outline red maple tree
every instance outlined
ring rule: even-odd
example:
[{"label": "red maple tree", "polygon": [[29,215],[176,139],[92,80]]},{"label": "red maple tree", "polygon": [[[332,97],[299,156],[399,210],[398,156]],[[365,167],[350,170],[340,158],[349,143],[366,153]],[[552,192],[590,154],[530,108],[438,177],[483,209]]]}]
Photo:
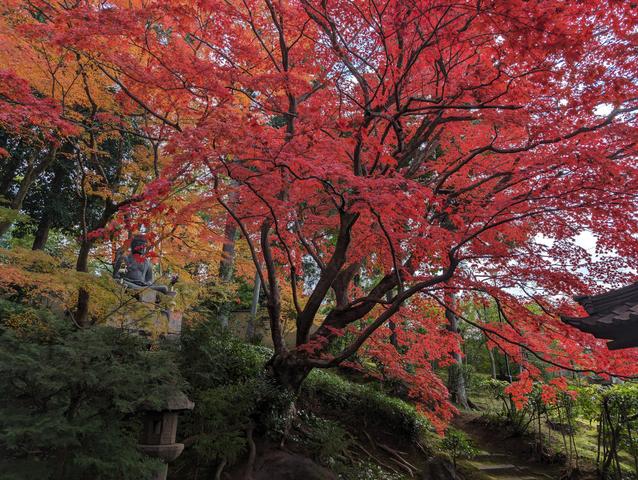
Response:
[{"label": "red maple tree", "polygon": [[[196,208],[222,204],[242,232],[264,286],[275,353],[269,364],[277,380],[296,390],[311,369],[332,367],[347,361],[366,343],[400,372],[399,350],[387,346],[389,320],[408,361],[423,365],[414,392],[442,403],[445,388],[428,388],[434,381],[423,358],[434,361],[448,355],[454,343],[443,339],[455,334],[440,331],[446,318],[425,313],[446,307],[446,292],[498,305],[502,322],[490,323],[456,314],[484,331],[491,345],[510,355],[526,369],[519,394],[538,371],[529,360],[536,357],[558,368],[633,376],[638,355],[633,351],[609,353],[603,343],[562,324],[555,315],[567,296],[629,281],[638,264],[636,129],[638,64],[635,49],[638,9],[632,2],[599,0],[584,2],[501,0],[290,0],[78,2],[69,7],[36,0],[9,5],[39,18],[20,27],[25,33],[76,53],[110,77],[128,113],[141,112],[168,128],[166,151],[174,161],[149,188],[144,207],[161,211],[166,192],[188,187],[202,192]],[[296,312],[296,345],[286,344],[281,325],[281,287],[286,282],[292,290]],[[595,236],[599,253],[615,253],[593,258],[573,241],[583,231]],[[330,347],[345,331],[350,342],[338,353]],[[426,324],[416,335],[415,325]]]}]

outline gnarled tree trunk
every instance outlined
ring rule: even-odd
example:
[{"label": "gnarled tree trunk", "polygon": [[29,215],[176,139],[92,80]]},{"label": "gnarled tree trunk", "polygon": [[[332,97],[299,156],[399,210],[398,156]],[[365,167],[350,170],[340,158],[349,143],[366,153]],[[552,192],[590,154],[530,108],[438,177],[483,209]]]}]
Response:
[{"label": "gnarled tree trunk", "polygon": [[313,368],[309,365],[294,352],[286,352],[279,354],[275,354],[269,361],[267,365],[267,369],[276,383],[287,391],[296,395],[299,391],[300,387]]}]

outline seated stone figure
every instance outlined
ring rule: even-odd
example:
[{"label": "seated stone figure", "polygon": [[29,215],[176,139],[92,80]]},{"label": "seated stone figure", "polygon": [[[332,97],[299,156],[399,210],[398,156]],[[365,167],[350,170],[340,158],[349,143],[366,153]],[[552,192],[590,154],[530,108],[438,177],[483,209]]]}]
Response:
[{"label": "seated stone figure", "polygon": [[[147,242],[144,236],[140,235],[135,235],[131,242],[129,254],[125,256],[120,248],[117,253],[114,265],[113,274],[113,278],[119,280],[127,287],[133,289],[151,289],[166,295],[173,296],[177,293],[171,290],[168,286],[154,283],[152,264],[149,259],[144,257],[147,251]],[[122,276],[120,270],[124,262],[126,270]]]}]

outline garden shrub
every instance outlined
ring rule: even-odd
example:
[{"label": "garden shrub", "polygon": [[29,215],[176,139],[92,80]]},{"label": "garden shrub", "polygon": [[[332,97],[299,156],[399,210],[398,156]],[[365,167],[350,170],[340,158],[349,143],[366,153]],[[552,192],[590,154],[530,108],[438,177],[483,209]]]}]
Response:
[{"label": "garden shrub", "polygon": [[472,458],[478,454],[478,450],[473,445],[464,432],[453,428],[448,428],[444,437],[441,443],[441,446],[444,450],[451,458],[455,469],[457,468],[457,460],[460,458]]},{"label": "garden shrub", "polygon": [[477,387],[488,396],[497,400],[500,407],[496,410],[491,409],[484,413],[483,417],[491,423],[500,424],[509,427],[516,435],[522,435],[528,432],[528,428],[533,418],[540,399],[540,390],[536,385],[534,390],[529,397],[530,401],[520,408],[516,404],[513,398],[505,389],[511,384],[505,381],[490,378],[479,381]]},{"label": "garden shrub", "polygon": [[617,479],[626,478],[626,473],[620,460],[619,451],[624,451],[628,453],[631,459],[633,476],[638,476],[638,385],[634,383],[623,383],[599,390],[598,400],[599,410],[599,436],[599,454],[597,460],[599,472],[604,479]]},{"label": "garden shrub", "polygon": [[259,375],[263,372],[265,362],[272,356],[272,351],[265,347],[247,344],[227,331],[219,327],[216,321],[212,319],[190,327],[185,325],[181,335],[180,365],[186,379],[194,392],[229,384],[245,381]]},{"label": "garden shrub", "polygon": [[247,433],[248,429],[255,426],[255,417],[262,413],[258,409],[262,399],[274,396],[271,385],[260,377],[256,377],[245,381],[203,390],[197,394],[198,402],[189,427],[182,428],[198,438],[194,444],[194,450],[201,462],[214,464],[224,461],[229,465],[236,463],[247,450],[248,446]]},{"label": "garden shrub", "polygon": [[431,427],[429,423],[411,404],[399,399],[390,397],[370,386],[357,384],[348,381],[333,373],[321,370],[313,370],[301,387],[301,400],[307,402],[317,401],[322,409],[330,409],[338,411],[340,415],[347,417],[358,425],[375,425],[393,432],[407,439],[414,441],[419,440],[422,434]]},{"label": "garden shrub", "polygon": [[[138,451],[139,410],[144,406],[159,406],[171,390],[180,386],[177,369],[170,352],[150,352],[142,339],[110,327],[96,327],[80,330],[41,311],[3,302],[0,326],[0,467],[4,479],[23,479],[27,478],[71,480],[75,479],[118,480],[148,478],[158,464]],[[15,319],[30,320],[19,323]]]},{"label": "garden shrub", "polygon": [[304,443],[314,457],[323,464],[330,465],[346,460],[344,455],[353,444],[353,438],[344,427],[339,422],[319,417],[311,413],[303,412],[301,416],[302,421],[307,430]]},{"label": "garden shrub", "polygon": [[227,330],[221,328],[214,318],[186,328],[182,333],[179,356],[182,373],[190,385],[188,393],[195,403],[195,409],[189,414],[184,415],[180,427],[180,433],[192,447],[187,449],[171,468],[172,474],[180,478],[196,475],[211,475],[220,464],[230,467],[247,454],[252,431],[273,436],[281,435],[285,429],[286,416],[293,398],[276,387],[265,371],[265,363],[272,353],[268,348],[249,344],[234,336]]}]

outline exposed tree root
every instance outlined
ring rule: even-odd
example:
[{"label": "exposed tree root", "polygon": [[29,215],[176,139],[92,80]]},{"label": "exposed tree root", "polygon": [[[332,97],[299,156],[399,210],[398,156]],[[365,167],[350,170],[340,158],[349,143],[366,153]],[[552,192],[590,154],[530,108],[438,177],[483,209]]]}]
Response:
[{"label": "exposed tree root", "polygon": [[389,471],[400,475],[401,471],[390,465],[384,462],[379,459],[364,447],[358,442],[354,442],[354,445],[364,452],[365,455],[369,458],[373,458],[377,464]]},{"label": "exposed tree root", "polygon": [[405,460],[402,456],[392,449],[382,444],[378,444],[378,447],[391,455],[390,460],[394,462],[401,468],[411,477],[413,478],[415,473],[418,469]]},{"label": "exposed tree root", "polygon": [[418,468],[413,465],[406,460],[403,456],[408,454],[405,452],[400,452],[389,447],[389,446],[379,443],[378,446],[383,450],[389,453],[394,461],[407,471],[410,476],[413,477],[414,473],[418,471]]},{"label": "exposed tree root", "polygon": [[[409,463],[401,454],[406,455],[408,454],[405,452],[400,452],[380,443],[375,442],[369,433],[364,429],[362,430],[373,448],[382,450],[391,455],[390,460],[394,462],[412,478],[414,478],[414,474],[418,471],[418,468]],[[385,464],[382,464],[380,460],[376,456],[370,455],[376,461],[383,466],[388,468],[397,473],[401,473]]]},{"label": "exposed tree root", "polygon": [[297,411],[296,404],[294,400],[290,405],[286,416],[284,429],[280,444],[280,448],[283,448],[290,434],[291,428],[292,430],[294,420],[296,419]]},{"label": "exposed tree root", "polygon": [[425,448],[418,440],[417,442],[415,442],[416,447],[427,457],[431,456],[430,455],[430,454]]},{"label": "exposed tree root", "polygon": [[476,411],[480,411],[483,409],[473,402],[468,398],[467,401],[469,408]]},{"label": "exposed tree root", "polygon": [[246,436],[249,447],[249,455],[244,476],[244,480],[252,480],[254,465],[256,457],[256,446],[253,438],[253,434],[254,426],[250,425],[246,432]]},{"label": "exposed tree root", "polygon": [[221,480],[221,476],[224,469],[227,463],[227,462],[226,458],[224,458],[217,467],[215,474],[215,480]]}]

